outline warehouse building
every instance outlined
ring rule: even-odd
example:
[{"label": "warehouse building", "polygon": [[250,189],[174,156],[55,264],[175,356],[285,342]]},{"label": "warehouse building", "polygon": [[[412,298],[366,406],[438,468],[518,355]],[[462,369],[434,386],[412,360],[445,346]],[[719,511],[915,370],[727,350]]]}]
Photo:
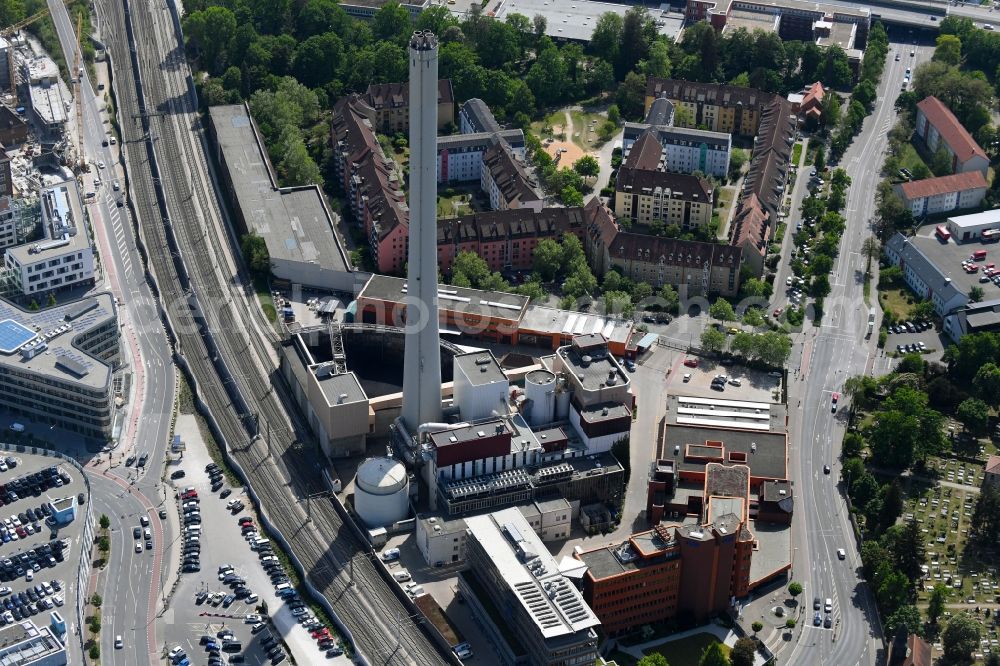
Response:
[{"label": "warehouse building", "polygon": [[252,233],[264,239],[270,257],[271,271],[275,278],[319,289],[353,292],[355,276],[347,255],[335,231],[335,222],[318,185],[280,187],[262,139],[246,104],[217,106],[209,108],[209,127],[216,148],[215,155],[223,182],[233,209],[240,234]]}]

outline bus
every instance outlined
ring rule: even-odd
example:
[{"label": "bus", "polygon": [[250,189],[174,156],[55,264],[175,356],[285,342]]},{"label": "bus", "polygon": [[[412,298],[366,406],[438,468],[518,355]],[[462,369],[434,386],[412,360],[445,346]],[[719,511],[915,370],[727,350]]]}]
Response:
[{"label": "bus", "polygon": [[935,231],[936,236],[943,242],[947,242],[951,238],[951,234],[948,230],[945,225],[937,225]]},{"label": "bus", "polygon": [[873,333],[875,322],[876,315],[876,311],[874,307],[870,309],[868,319],[868,323],[867,328],[866,339],[871,337]]}]

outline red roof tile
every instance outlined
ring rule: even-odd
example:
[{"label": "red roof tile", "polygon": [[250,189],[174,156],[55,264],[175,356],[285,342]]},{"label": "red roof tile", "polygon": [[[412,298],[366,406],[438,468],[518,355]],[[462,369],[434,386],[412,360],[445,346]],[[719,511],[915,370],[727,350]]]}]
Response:
[{"label": "red roof tile", "polygon": [[964,191],[977,188],[986,188],[987,184],[981,171],[973,171],[901,183],[900,188],[907,200],[912,200],[941,194]]},{"label": "red roof tile", "polygon": [[954,115],[940,100],[933,96],[930,96],[918,103],[917,107],[925,116],[930,124],[934,126],[944,140],[955,154],[960,162],[964,162],[974,156],[986,157],[985,153]]}]

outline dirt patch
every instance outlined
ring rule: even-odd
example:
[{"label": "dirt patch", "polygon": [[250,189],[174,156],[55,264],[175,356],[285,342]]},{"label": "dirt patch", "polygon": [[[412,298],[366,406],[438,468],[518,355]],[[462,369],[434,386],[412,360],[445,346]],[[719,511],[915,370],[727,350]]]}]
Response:
[{"label": "dirt patch", "polygon": [[546,151],[556,162],[559,167],[571,167],[575,161],[586,154],[580,147],[573,143],[568,141],[554,141],[544,147]]}]

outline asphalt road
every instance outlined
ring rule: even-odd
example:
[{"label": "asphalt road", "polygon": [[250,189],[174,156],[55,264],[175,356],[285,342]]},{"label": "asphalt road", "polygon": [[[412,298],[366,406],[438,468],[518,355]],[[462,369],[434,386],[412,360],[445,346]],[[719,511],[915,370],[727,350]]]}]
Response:
[{"label": "asphalt road", "polygon": [[[795,488],[793,579],[804,582],[804,603],[816,596],[833,599],[834,629],[813,628],[811,604],[804,615],[796,644],[781,662],[838,665],[875,664],[882,655],[882,635],[871,590],[861,578],[861,562],[839,481],[839,454],[846,423],[843,412],[831,412],[832,392],[841,392],[845,378],[865,372],[875,355],[876,338],[865,340],[869,307],[863,302],[863,275],[866,263],[860,252],[862,243],[871,233],[869,222],[875,211],[875,192],[887,142],[887,134],[897,118],[892,105],[898,96],[905,69],[931,57],[931,47],[918,47],[915,59],[908,56],[911,46],[892,43],[892,50],[903,50],[904,56],[896,63],[891,52],[879,89],[876,109],[841,161],[852,180],[846,212],[847,226],[831,279],[832,293],[828,296],[821,328],[809,327],[797,337],[802,349],[800,362],[789,367],[790,390],[791,466],[797,470]],[[846,549],[846,561],[840,561],[835,553],[838,548]],[[833,468],[830,476],[823,473],[825,463]]]},{"label": "asphalt road", "polygon": [[[84,151],[93,168],[83,179],[90,184],[95,176],[104,181],[95,202],[87,205],[104,270],[105,285],[119,299],[122,343],[127,350],[134,387],[121,439],[110,459],[119,463],[129,455],[150,454],[144,471],[102,464],[90,474],[95,515],[106,513],[112,520],[112,549],[106,574],[101,577],[105,612],[101,651],[106,664],[148,664],[150,651],[156,649],[154,621],[163,571],[164,528],[154,510],[150,512],[155,548],[140,555],[134,553],[130,527],[137,524],[137,516],[161,501],[159,481],[162,472],[164,451],[170,432],[175,389],[175,377],[168,342],[159,320],[153,297],[146,283],[127,208],[118,208],[114,200],[125,194],[126,180],[116,168],[118,151],[102,144],[112,128],[103,115],[104,93],[96,93],[86,71],[81,84]],[[75,62],[76,42],[75,31],[63,2],[50,0],[49,6],[67,62]],[[115,650],[112,645],[116,634],[126,638],[124,650]],[[111,185],[116,178],[121,183],[122,193],[114,192]],[[127,489],[130,483],[136,483],[130,494]],[[105,169],[96,168],[99,161],[106,165]]]}]

